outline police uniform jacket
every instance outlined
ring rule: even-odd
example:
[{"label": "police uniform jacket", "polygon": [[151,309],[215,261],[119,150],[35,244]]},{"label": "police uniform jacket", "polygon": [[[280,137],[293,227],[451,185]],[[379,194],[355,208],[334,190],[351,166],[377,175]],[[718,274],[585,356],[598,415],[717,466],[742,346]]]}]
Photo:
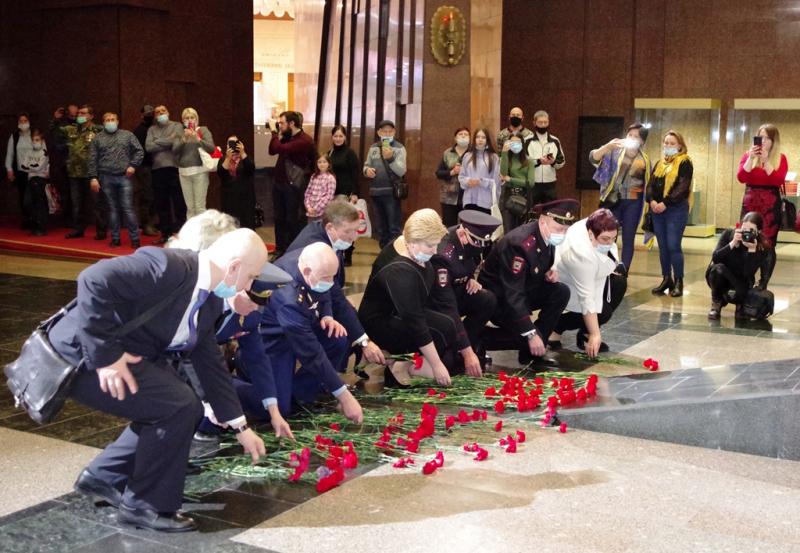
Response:
[{"label": "police uniform jacket", "polygon": [[[77,305],[50,330],[49,337],[54,347],[68,362],[77,363],[82,359],[85,370],[95,370],[112,364],[125,353],[139,355],[152,362],[163,360],[190,303],[198,277],[198,254],[189,250],[142,247],[131,255],[100,261],[81,272],[78,278]],[[215,324],[222,310],[222,300],[211,293],[199,310],[197,322],[197,339],[195,347],[186,353],[194,368],[205,393],[205,400],[210,403],[219,420],[230,421],[242,417],[242,410],[215,337]],[[171,298],[163,309],[146,323],[123,336],[116,335],[119,328],[167,298]]]},{"label": "police uniform jacket", "polygon": [[545,284],[545,275],[554,265],[555,248],[546,244],[539,231],[538,221],[534,220],[511,231],[492,247],[479,276],[479,282],[486,288],[494,292],[498,299],[498,304],[504,313],[505,323],[512,327],[521,335],[535,329],[530,317],[531,311],[528,298],[535,296],[538,289]]},{"label": "police uniform jacket", "polygon": [[[331,289],[330,293],[334,318],[344,326],[351,340],[355,340],[364,335],[365,331],[358,318],[356,310],[344,295],[343,289],[345,282],[344,251],[335,251],[339,262],[339,267],[334,280],[334,285]],[[315,242],[322,242],[333,247],[330,239],[320,220],[307,224],[287,249],[287,253],[302,248]]]},{"label": "police uniform jacket", "polygon": [[326,354],[316,332],[320,330],[321,319],[327,316],[333,316],[330,292],[320,293],[315,292],[308,287],[298,267],[298,258],[303,249],[298,249],[283,255],[274,264],[291,275],[293,281],[274,291],[261,317],[260,331],[267,353],[272,348],[287,344],[305,369],[318,375],[319,380],[328,391],[332,393],[342,387],[343,383]]}]

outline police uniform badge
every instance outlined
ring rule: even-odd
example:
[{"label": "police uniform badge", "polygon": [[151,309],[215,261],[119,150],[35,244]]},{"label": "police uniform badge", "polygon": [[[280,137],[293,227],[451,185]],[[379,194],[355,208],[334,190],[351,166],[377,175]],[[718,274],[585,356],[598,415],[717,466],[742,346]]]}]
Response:
[{"label": "police uniform badge", "polygon": [[527,251],[531,250],[534,246],[536,242],[536,240],[535,236],[531,235],[526,238],[521,244],[523,249]]},{"label": "police uniform badge", "polygon": [[512,261],[511,267],[513,275],[519,274],[522,270],[525,260],[519,256],[515,256]]},{"label": "police uniform badge", "polygon": [[439,286],[443,288],[447,286],[448,282],[448,272],[446,268],[442,268],[437,270],[437,281]]},{"label": "police uniform badge", "polygon": [[452,259],[453,255],[455,251],[455,247],[452,243],[448,243],[444,249],[443,253],[444,257],[449,258],[447,259]]}]

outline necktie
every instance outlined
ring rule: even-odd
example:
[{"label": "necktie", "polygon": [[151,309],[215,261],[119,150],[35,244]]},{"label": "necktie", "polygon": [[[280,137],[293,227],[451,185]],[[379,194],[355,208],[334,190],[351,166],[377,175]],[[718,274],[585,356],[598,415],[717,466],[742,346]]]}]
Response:
[{"label": "necktie", "polygon": [[196,344],[197,340],[197,326],[195,321],[197,317],[198,312],[211,293],[206,290],[200,289],[198,292],[198,297],[190,312],[188,321],[189,331],[189,337],[185,345],[179,349],[187,351],[192,350]]}]

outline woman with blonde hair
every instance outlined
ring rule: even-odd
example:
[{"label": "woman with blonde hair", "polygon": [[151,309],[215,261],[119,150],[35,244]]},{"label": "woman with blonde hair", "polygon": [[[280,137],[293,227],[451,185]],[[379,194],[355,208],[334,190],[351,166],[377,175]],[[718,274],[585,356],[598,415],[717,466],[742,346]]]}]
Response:
[{"label": "woman with blonde hair", "polygon": [[170,248],[188,249],[197,252],[203,251],[209,247],[221,236],[240,227],[233,216],[213,209],[209,209],[187,220],[183,225],[178,233],[167,242],[166,246]]},{"label": "woman with blonde hair", "polygon": [[369,337],[382,349],[394,354],[420,352],[423,359],[422,366],[417,369],[410,362],[396,362],[385,371],[386,382],[404,384],[411,376],[434,378],[439,385],[450,385],[450,369],[463,371],[463,363],[455,353],[456,337],[465,332],[456,305],[450,305],[437,297],[435,271],[429,260],[437,252],[437,245],[448,232],[437,212],[426,207],[412,213],[405,225],[402,235],[387,245],[376,259],[359,310],[359,317]]},{"label": "woman with blonde hair", "polygon": [[651,211],[653,228],[658,244],[663,281],[652,290],[652,294],[662,294],[668,290],[670,297],[679,297],[683,295],[684,258],[681,246],[683,233],[688,222],[688,218],[692,203],[692,189],[693,167],[691,159],[688,155],[686,143],[681,134],[673,130],[668,130],[663,139],[663,154],[656,164],[646,189],[645,200],[645,209]]},{"label": "woman with blonde hair", "polygon": [[760,125],[751,147],[741,158],[737,175],[737,179],[746,186],[743,199],[740,218],[752,211],[760,213],[763,219],[762,235],[769,247],[775,246],[780,225],[781,205],[780,187],[784,185],[789,163],[780,148],[780,134],[776,126],[769,124]]},{"label": "woman with blonde hair", "polygon": [[182,112],[181,116],[184,128],[183,134],[175,138],[173,144],[173,151],[177,157],[179,176],[183,195],[187,208],[187,219],[204,212],[206,208],[206,198],[209,181],[208,171],[204,166],[199,150],[202,148],[206,153],[211,154],[215,151],[215,147],[212,134],[208,128],[199,125],[199,115],[193,107],[187,107]]}]

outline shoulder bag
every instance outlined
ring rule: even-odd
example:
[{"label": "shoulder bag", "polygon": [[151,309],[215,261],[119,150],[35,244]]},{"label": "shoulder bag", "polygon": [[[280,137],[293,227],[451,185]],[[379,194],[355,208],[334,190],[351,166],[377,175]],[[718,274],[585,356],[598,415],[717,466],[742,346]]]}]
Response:
[{"label": "shoulder bag", "polygon": [[786,198],[785,185],[781,185],[780,192],[780,230],[789,230],[794,231],[797,223],[797,214],[795,205],[791,201]]},{"label": "shoulder bag", "polygon": [[408,184],[405,179],[405,177],[396,175],[391,169],[389,164],[383,156],[380,156],[392,186],[394,199],[403,200],[408,197]]},{"label": "shoulder bag", "polygon": [[[4,367],[7,384],[15,400],[15,406],[24,408],[30,417],[40,425],[51,421],[61,409],[70,391],[71,385],[82,363],[72,366],[52,345],[48,336],[50,329],[77,305],[77,297],[39,325],[25,342],[22,347],[18,358]],[[144,324],[167,306],[175,295],[172,294],[118,329],[115,338],[124,336]]]}]

